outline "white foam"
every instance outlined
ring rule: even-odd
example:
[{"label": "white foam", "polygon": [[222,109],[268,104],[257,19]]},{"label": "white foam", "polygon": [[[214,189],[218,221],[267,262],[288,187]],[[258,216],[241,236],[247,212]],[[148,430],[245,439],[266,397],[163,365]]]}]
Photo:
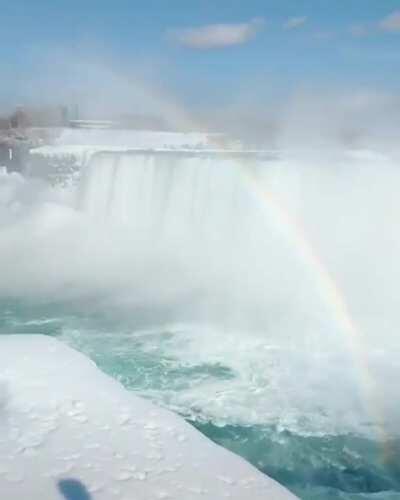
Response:
[{"label": "white foam", "polygon": [[0,486],[3,498],[26,498],[46,500],[61,498],[57,485],[60,480],[70,479],[79,480],[92,495],[93,500],[127,499],[144,500],[163,498],[188,500],[198,498],[219,499],[228,498],[240,500],[296,498],[274,481],[259,472],[240,458],[214,444],[174,414],[162,410],[124,390],[118,383],[102,373],[85,357],[53,339],[41,336],[2,336],[0,340]]}]

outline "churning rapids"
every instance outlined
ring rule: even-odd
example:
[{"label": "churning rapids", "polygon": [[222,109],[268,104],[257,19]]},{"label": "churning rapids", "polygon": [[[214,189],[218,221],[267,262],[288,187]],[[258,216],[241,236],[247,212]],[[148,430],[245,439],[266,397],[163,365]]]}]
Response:
[{"label": "churning rapids", "polygon": [[322,158],[268,160],[205,154],[170,154],[96,153],[76,184],[64,187],[2,171],[0,179],[0,333],[43,333],[55,336],[90,356],[102,369],[139,394],[177,412],[215,441],[239,454],[305,499],[394,499],[400,496],[400,458],[398,384],[400,369],[398,332],[400,303],[400,231],[398,226],[400,171],[392,161],[375,153],[341,153]]}]

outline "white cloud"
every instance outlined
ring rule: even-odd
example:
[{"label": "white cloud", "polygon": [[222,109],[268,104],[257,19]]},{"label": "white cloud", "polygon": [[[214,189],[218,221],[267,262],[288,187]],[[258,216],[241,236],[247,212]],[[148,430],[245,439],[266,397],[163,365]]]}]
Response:
[{"label": "white cloud", "polygon": [[335,35],[335,33],[331,31],[327,31],[321,30],[320,31],[316,31],[313,35],[315,39],[322,41],[328,40],[332,39]]},{"label": "white cloud", "polygon": [[287,20],[284,25],[285,28],[288,29],[296,29],[304,25],[307,21],[307,17],[306,16],[303,16],[299,17],[292,17],[288,19]]},{"label": "white cloud", "polygon": [[180,44],[186,47],[199,50],[206,50],[226,47],[243,44],[255,37],[258,32],[262,29],[264,22],[262,18],[256,18],[247,23],[225,24],[214,24],[191,28],[177,30],[172,33],[173,38]]},{"label": "white cloud", "polygon": [[380,21],[379,26],[383,31],[392,32],[399,32],[400,34],[400,10],[393,12],[389,15]]},{"label": "white cloud", "polygon": [[366,24],[358,23],[360,24],[354,24],[350,26],[349,31],[352,36],[360,38],[368,35],[371,27]]}]

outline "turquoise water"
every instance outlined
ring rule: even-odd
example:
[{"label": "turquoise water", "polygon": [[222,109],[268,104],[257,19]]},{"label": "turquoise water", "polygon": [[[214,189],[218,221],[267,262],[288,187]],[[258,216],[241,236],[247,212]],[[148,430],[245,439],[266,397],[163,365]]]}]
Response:
[{"label": "turquoise water", "polygon": [[[39,303],[11,300],[1,302],[0,332],[5,334],[40,333],[57,337],[92,358],[100,368],[118,380],[127,388],[181,414],[193,425],[211,439],[245,458],[263,472],[275,478],[305,500],[343,499],[347,500],[400,499],[400,440],[390,440],[390,453],[384,456],[381,445],[373,438],[350,432],[311,431],[310,418],[294,418],[287,425],[278,410],[263,421],[263,415],[237,414],[235,404],[222,411],[222,407],[238,397],[240,405],[243,398],[237,368],[227,358],[225,363],[216,359],[208,361],[197,360],[190,355],[185,359],[184,353],[188,349],[185,327],[143,328],[142,322],[122,315],[103,314],[94,303],[87,303],[84,310],[71,303]],[[278,371],[280,365],[278,361],[270,366]],[[285,387],[278,387],[278,391],[285,391]],[[260,391],[260,399],[266,395]],[[218,408],[218,398],[222,402]],[[274,379],[272,371],[269,378]]]}]

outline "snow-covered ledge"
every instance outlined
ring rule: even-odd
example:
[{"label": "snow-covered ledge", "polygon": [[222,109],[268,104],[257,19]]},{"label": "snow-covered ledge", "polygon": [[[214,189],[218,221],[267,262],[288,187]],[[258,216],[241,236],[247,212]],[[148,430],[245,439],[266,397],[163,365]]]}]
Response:
[{"label": "snow-covered ledge", "polygon": [[280,485],[259,472],[245,461],[213,443],[177,416],[159,408],[127,391],[117,382],[104,374],[86,357],[52,338],[33,336],[0,336],[0,497],[6,499],[51,500],[113,500],[147,500],[158,499],[187,500],[203,498],[211,500],[230,499],[242,500],[291,499],[296,498]]}]

